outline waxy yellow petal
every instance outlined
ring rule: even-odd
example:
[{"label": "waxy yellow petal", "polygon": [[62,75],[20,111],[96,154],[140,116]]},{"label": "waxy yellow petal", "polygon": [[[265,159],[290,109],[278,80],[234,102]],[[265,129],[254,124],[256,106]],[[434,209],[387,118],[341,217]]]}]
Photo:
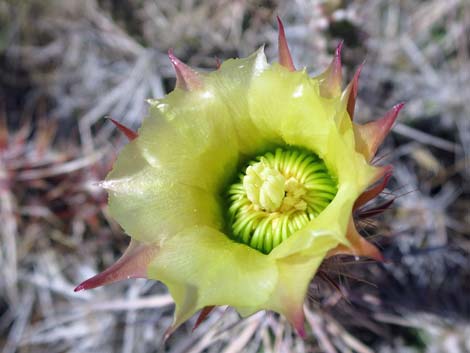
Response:
[{"label": "waxy yellow petal", "polygon": [[268,302],[277,282],[277,269],[274,261],[263,254],[243,244],[235,243],[219,231],[208,227],[192,227],[184,230],[166,241],[163,247],[149,267],[148,274],[149,278],[160,280],[167,285],[176,303],[175,319],[173,324],[174,328],[188,319],[198,310],[209,305],[230,305],[236,308],[241,308],[254,306],[259,308],[264,303]]}]

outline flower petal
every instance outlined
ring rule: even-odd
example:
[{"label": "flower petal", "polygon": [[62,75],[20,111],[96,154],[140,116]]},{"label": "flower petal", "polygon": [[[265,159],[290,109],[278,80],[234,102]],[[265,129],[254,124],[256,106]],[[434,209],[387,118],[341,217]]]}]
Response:
[{"label": "flower petal", "polygon": [[238,142],[238,148],[241,154],[249,156],[255,154],[269,145],[269,141],[263,137],[261,132],[253,122],[250,114],[248,102],[250,95],[248,90],[252,82],[256,79],[269,67],[262,47],[256,52],[247,58],[241,59],[230,59],[222,63],[221,68],[207,77],[207,84],[212,88],[217,96],[224,104],[228,110],[230,119],[232,120]]},{"label": "flower petal", "polygon": [[347,111],[349,115],[351,120],[353,120],[354,116],[355,107],[357,94],[358,94],[358,87],[359,77],[363,68],[363,64],[361,64],[356,71],[351,82],[348,85],[344,91],[341,98],[347,106]]},{"label": "flower petal", "polygon": [[341,52],[343,44],[343,41],[341,41],[336,48],[334,57],[331,63],[327,69],[323,73],[316,77],[320,82],[320,93],[323,97],[328,98],[338,97],[341,93],[342,77]]},{"label": "flower petal", "polygon": [[356,138],[356,149],[365,156],[368,161],[372,160],[379,146],[380,146],[391,129],[400,111],[404,107],[404,102],[396,105],[381,118],[363,125],[354,124],[354,130]]},{"label": "flower petal", "polygon": [[335,127],[333,118],[336,112],[333,104],[325,99],[321,98],[318,93],[319,88],[318,81],[313,80],[304,72],[290,72],[281,66],[274,64],[273,66],[261,73],[260,77],[252,82],[247,93],[248,98],[249,116],[262,137],[274,144],[287,144],[301,146],[312,150],[319,154],[326,150],[325,146],[331,129]]},{"label": "flower petal", "polygon": [[108,284],[127,279],[134,278],[145,278],[147,273],[147,267],[155,255],[158,250],[158,246],[155,244],[144,244],[132,239],[127,249],[118,261],[104,271],[83,282],[73,290],[76,292],[83,290],[91,289]]},{"label": "flower petal", "polygon": [[137,240],[148,243],[156,242],[185,228],[194,225],[211,225],[215,227],[221,227],[222,219],[219,201],[216,196],[200,188],[178,182],[170,172],[152,167],[143,157],[138,144],[140,137],[124,147],[114,167],[102,185],[109,191],[109,210],[113,217],[117,220],[127,233]]},{"label": "flower petal", "polygon": [[214,92],[207,90],[192,92],[177,90],[150,108],[150,115],[144,122],[139,132],[139,137],[136,142],[141,154],[154,169],[163,170],[172,177],[174,181],[202,188],[210,192],[220,189],[221,185],[228,175],[232,175],[238,162],[238,150],[236,137],[229,113],[221,100],[216,97]]},{"label": "flower petal", "polygon": [[112,123],[127,137],[129,141],[131,141],[138,137],[137,133],[126,126],[120,123],[114,119],[110,118],[109,118]]},{"label": "flower petal", "polygon": [[175,70],[177,82],[176,81],[176,86],[182,89],[189,91],[199,89],[203,87],[203,82],[200,76],[200,74],[185,64],[176,57],[174,55],[173,49],[169,49],[168,54],[170,60]]},{"label": "flower petal", "polygon": [[260,306],[242,308],[239,312],[244,316],[251,315],[262,308],[275,311],[284,315],[295,328],[301,337],[305,336],[303,307],[309,284],[329,250],[338,243],[336,239],[326,234],[318,234],[317,236],[313,235],[310,249],[302,251],[293,251],[291,255],[282,258],[280,252],[275,252],[277,248],[267,256],[276,259],[276,264],[278,272],[278,276],[275,288],[268,301]]},{"label": "flower petal", "polygon": [[213,310],[216,307],[214,306],[206,306],[201,310],[196,322],[193,327],[192,331],[196,330],[198,326],[202,323]]},{"label": "flower petal", "polygon": [[303,306],[308,289],[309,284],[319,267],[325,255],[326,250],[324,254],[319,254],[315,257],[310,257],[307,261],[305,258],[301,260],[295,256],[284,259],[278,261],[278,265],[279,277],[278,284],[268,304],[268,309],[273,310],[284,315],[293,326],[301,337],[305,337],[304,322],[304,317]]},{"label": "flower petal", "polygon": [[175,318],[171,330],[173,330],[190,317],[198,310],[206,306],[217,305],[230,305],[236,308],[250,307],[254,306],[260,308],[262,304],[268,301],[277,281],[277,271],[274,260],[246,245],[235,243],[222,233],[209,227],[192,227],[183,231],[166,241],[149,267],[148,274],[149,278],[157,279],[167,285],[176,303]]},{"label": "flower petal", "polygon": [[383,255],[377,247],[373,244],[360,235],[355,226],[353,219],[351,218],[348,224],[348,228],[346,236],[350,244],[348,245],[341,244],[337,247],[328,253],[328,257],[341,254],[348,255],[361,256],[368,257],[380,262],[384,261]]},{"label": "flower petal", "polygon": [[295,71],[295,69],[286,38],[283,24],[279,16],[277,16],[278,26],[278,43],[279,59],[279,63],[290,71]]},{"label": "flower petal", "polygon": [[314,276],[327,253],[336,242],[333,238],[326,236],[317,236],[313,242],[312,247],[315,251],[305,252],[277,260],[278,274],[279,272],[277,285],[267,305],[268,309],[273,310],[282,314],[287,318],[296,329],[300,336],[304,337],[304,319],[303,306],[310,281]]}]

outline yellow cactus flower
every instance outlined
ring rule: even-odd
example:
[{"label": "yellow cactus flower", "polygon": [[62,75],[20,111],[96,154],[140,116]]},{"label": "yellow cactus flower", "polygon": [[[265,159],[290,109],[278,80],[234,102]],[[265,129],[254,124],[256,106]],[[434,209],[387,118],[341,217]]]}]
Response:
[{"label": "yellow cactus flower", "polygon": [[176,304],[174,321],[170,333],[200,309],[202,319],[214,306],[231,305],[244,317],[260,310],[271,310],[282,314],[303,334],[303,304],[309,283],[324,259],[337,254],[351,254],[381,259],[380,251],[356,231],[353,212],[382,192],[392,168],[373,166],[371,161],[403,105],[397,105],[381,119],[364,125],[353,123],[353,115],[360,69],[356,73],[351,83],[342,91],[340,45],[330,66],[319,76],[311,77],[303,70],[295,70],[281,24],[279,20],[279,63],[268,64],[262,49],[247,58],[226,60],[216,71],[208,73],[197,72],[185,65],[169,51],[169,57],[176,71],[177,83],[175,90],[163,98],[150,101],[150,111],[137,134],[116,122],[117,127],[132,140],[121,152],[112,170],[102,184],[109,192],[109,211],[131,237],[130,246],[121,259],[109,269],[82,283],[75,290],[89,289],[122,279],[142,277],[161,281],[167,286]]}]

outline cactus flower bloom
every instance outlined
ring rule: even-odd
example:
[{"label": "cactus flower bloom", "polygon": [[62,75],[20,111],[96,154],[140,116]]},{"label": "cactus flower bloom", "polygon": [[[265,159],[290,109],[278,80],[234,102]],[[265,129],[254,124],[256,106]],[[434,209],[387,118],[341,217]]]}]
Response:
[{"label": "cactus flower bloom", "polygon": [[231,305],[244,317],[260,310],[272,310],[283,315],[303,334],[303,305],[309,283],[324,259],[337,254],[351,254],[381,260],[380,251],[357,232],[353,214],[382,191],[390,176],[391,166],[378,167],[371,164],[371,160],[393,124],[402,105],[397,105],[382,118],[364,125],[356,124],[353,119],[360,68],[346,88],[342,90],[340,44],[330,66],[318,77],[310,77],[305,70],[296,70],[290,55],[282,24],[279,20],[279,63],[268,64],[262,49],[247,58],[226,60],[216,71],[208,73],[197,72],[181,62],[169,51],[169,57],[176,71],[177,87],[164,98],[150,101],[149,115],[137,133],[116,122],[116,126],[131,139],[121,152],[112,170],[102,184],[109,192],[109,211],[131,238],[130,247],[113,266],[78,286],[76,290],[88,289],[123,279],[142,277],[162,281],[168,288],[176,304],[172,331],[200,309],[202,318],[215,306]]}]

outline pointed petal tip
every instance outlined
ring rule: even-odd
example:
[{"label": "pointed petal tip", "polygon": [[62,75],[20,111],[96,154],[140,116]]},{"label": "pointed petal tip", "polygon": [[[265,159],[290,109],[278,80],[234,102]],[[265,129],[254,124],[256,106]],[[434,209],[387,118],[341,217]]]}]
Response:
[{"label": "pointed petal tip", "polygon": [[374,121],[367,123],[364,125],[356,125],[354,126],[356,137],[359,143],[359,151],[365,156],[368,161],[371,161],[375,155],[379,147],[383,142],[390,131],[405,103],[397,104],[382,117]]},{"label": "pointed petal tip", "polygon": [[301,338],[305,338],[306,336],[305,326],[304,323],[305,323],[304,314],[303,303],[299,305],[292,307],[285,312],[283,313],[293,327],[297,333]]},{"label": "pointed petal tip", "polygon": [[78,292],[86,289],[85,286],[85,282],[87,281],[83,282],[76,287],[74,288],[74,292]]},{"label": "pointed petal tip", "polygon": [[356,102],[356,100],[358,93],[359,78],[363,68],[364,62],[358,66],[352,80],[346,89],[345,94],[347,101],[346,105],[346,109],[352,121],[354,118],[354,114]]},{"label": "pointed petal tip", "polygon": [[342,244],[333,249],[328,253],[327,257],[331,257],[337,255],[347,255],[360,256],[370,258],[379,262],[383,262],[384,258],[380,250],[372,243],[366,239],[357,231],[355,223],[351,216],[348,226],[346,237],[349,242],[349,246]]},{"label": "pointed petal tip", "polygon": [[279,15],[276,16],[278,27],[278,38],[282,36],[285,40],[285,32],[283,23]]},{"label": "pointed petal tip", "polygon": [[171,327],[168,327],[163,336],[162,343],[165,344],[166,344],[167,341],[174,331],[173,326],[169,326]]},{"label": "pointed petal tip", "polygon": [[182,89],[189,91],[201,88],[204,85],[199,74],[187,65],[185,64],[174,55],[174,51],[171,47],[168,51],[168,56],[174,68],[176,75],[177,83],[176,81],[176,86]]},{"label": "pointed petal tip", "polygon": [[304,323],[301,324],[303,325],[295,327],[297,334],[303,339],[307,338],[306,337],[306,333],[304,325]]},{"label": "pointed petal tip", "polygon": [[356,70],[356,72],[357,72],[361,73],[366,63],[366,59],[364,59],[361,63]]},{"label": "pointed petal tip", "polygon": [[338,45],[335,51],[335,54],[332,65],[333,65],[333,69],[336,71],[339,70],[339,75],[341,75],[341,66],[342,68],[341,55],[342,51],[344,42],[345,41],[341,40]]},{"label": "pointed petal tip", "polygon": [[384,256],[380,250],[378,250],[375,246],[375,251],[368,256],[369,257],[374,260],[378,262],[384,263],[386,261]]},{"label": "pointed petal tip", "polygon": [[121,257],[112,265],[103,271],[79,284],[74,290],[76,292],[95,288],[123,280],[133,278],[146,278],[148,265],[152,260],[159,247],[154,244],[145,244],[132,240],[129,246]]},{"label": "pointed petal tip", "polygon": [[355,72],[353,77],[353,81],[357,89],[358,82],[361,74],[364,67],[365,61],[358,66]]},{"label": "pointed petal tip", "polygon": [[138,134],[134,131],[126,126],[120,123],[114,119],[110,117],[107,117],[119,130],[122,133],[127,137],[129,141],[131,141],[138,137]]},{"label": "pointed petal tip", "polygon": [[356,251],[358,252],[353,255],[365,257],[372,259],[378,262],[383,262],[384,258],[382,253],[378,248],[377,246],[373,244],[369,241],[361,236],[361,238],[357,244],[355,245],[357,246]]},{"label": "pointed petal tip", "polygon": [[404,102],[395,105],[381,118],[377,120],[377,124],[382,128],[383,139],[387,135],[397,118],[399,113],[403,108],[405,104]]},{"label": "pointed petal tip", "polygon": [[344,44],[344,40],[340,40],[340,41],[337,46],[335,52],[335,57],[339,58],[340,60],[342,49]]},{"label": "pointed petal tip", "polygon": [[330,65],[331,68],[333,72],[337,74],[338,69],[340,74],[341,74],[341,64],[342,66],[341,59],[341,55],[343,47],[344,42],[342,39],[338,44],[335,50],[335,53],[332,61]]},{"label": "pointed petal tip", "polygon": [[391,129],[398,116],[399,112],[402,110],[406,103],[402,102],[395,105],[381,118],[375,121],[378,128],[378,133],[377,135],[381,137],[380,144]]},{"label": "pointed petal tip", "polygon": [[216,307],[214,306],[207,306],[202,309],[192,329],[192,332],[194,332],[199,326],[207,317],[213,310]]},{"label": "pointed petal tip", "polygon": [[290,71],[295,71],[295,69],[289,47],[286,39],[284,27],[282,22],[279,16],[276,16],[278,24],[278,49],[279,63]]},{"label": "pointed petal tip", "polygon": [[79,292],[85,290],[93,289],[100,286],[99,275],[96,275],[84,281],[75,288],[74,287],[74,292]]},{"label": "pointed petal tip", "polygon": [[179,62],[179,59],[176,58],[174,54],[174,50],[173,48],[169,48],[168,51],[168,56],[172,64],[175,65]]},{"label": "pointed petal tip", "polygon": [[335,54],[332,61],[328,67],[320,76],[323,79],[320,83],[320,92],[322,96],[329,98],[340,96],[342,91],[342,71],[341,56],[341,52],[343,45],[343,41],[340,41],[335,51]]},{"label": "pointed petal tip", "polygon": [[359,81],[360,76],[364,67],[364,62],[363,61],[357,68],[355,72],[352,80],[351,83],[353,86],[356,92],[357,92],[357,89]]},{"label": "pointed petal tip", "polygon": [[398,114],[404,107],[406,103],[405,102],[401,102],[397,104],[391,108]]}]

